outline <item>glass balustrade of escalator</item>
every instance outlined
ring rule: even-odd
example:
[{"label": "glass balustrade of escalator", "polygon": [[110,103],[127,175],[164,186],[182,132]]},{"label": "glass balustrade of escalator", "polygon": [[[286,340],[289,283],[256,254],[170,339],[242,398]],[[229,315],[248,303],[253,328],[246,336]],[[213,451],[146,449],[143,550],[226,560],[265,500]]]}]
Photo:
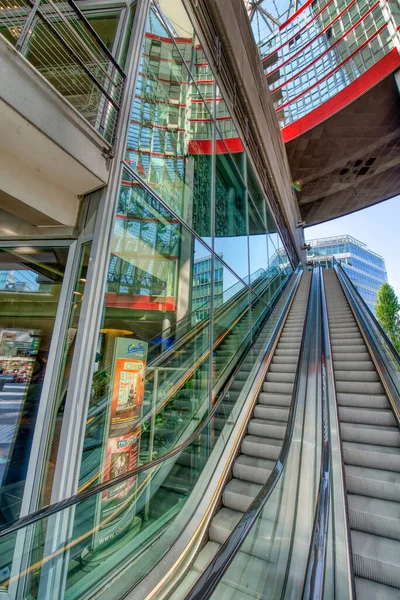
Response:
[{"label": "glass balustrade of escalator", "polygon": [[[253,280],[253,288],[257,293],[252,292],[242,284],[236,284],[227,290],[224,303],[215,310],[212,322],[207,318],[191,327],[193,316],[189,315],[170,328],[167,336],[162,334],[150,340],[145,373],[143,378],[145,382],[140,418],[134,429],[136,437],[140,437],[139,463],[147,462],[167,452],[178,440],[182,440],[189,436],[221,392],[232,371],[248,349],[268,315],[275,300],[288,279],[287,273],[274,269],[267,272],[259,270]],[[112,366],[96,374],[93,382],[91,404],[89,409],[81,469],[80,492],[99,483],[110,469],[110,461],[102,456],[106,424],[109,418],[109,409],[115,391],[110,384],[112,377]],[[212,387],[212,403],[210,399],[210,378]]]},{"label": "glass balustrade of escalator", "polygon": [[[210,412],[210,393],[201,394],[201,364],[191,375],[192,387],[183,387],[185,396],[176,395],[166,402],[164,398],[151,395],[143,401],[148,403],[140,432],[135,440],[138,462],[134,470],[124,471],[120,460],[111,465],[116,481],[111,478],[92,489],[84,485],[77,496],[54,507],[44,517],[40,512],[28,524],[17,522],[0,531],[0,571],[3,575],[0,587],[4,592],[18,590],[22,597],[41,600],[54,597],[83,600],[94,596],[110,600],[122,597],[142,580],[167,554],[193,517],[217,470],[236,421],[254,383],[267,347],[276,333],[282,312],[286,310],[299,279],[298,272],[289,278],[279,274],[260,286],[260,295],[247,291],[232,296],[214,320],[214,330],[212,356],[217,358],[212,381],[215,414]],[[93,422],[92,436],[101,426],[101,406],[109,397],[108,378],[103,374],[97,378],[89,419]],[[177,401],[186,402],[190,393],[198,394],[196,408],[190,408],[188,419]],[[262,295],[268,291],[271,304],[264,303]],[[220,351],[228,355],[223,361],[218,360]],[[155,368],[150,362],[148,369],[154,373]],[[209,354],[202,364],[212,361]],[[193,347],[202,347],[200,340]],[[147,463],[151,457],[153,461],[151,467]],[[129,566],[129,576],[123,576]],[[94,484],[100,479],[97,472]]]}]

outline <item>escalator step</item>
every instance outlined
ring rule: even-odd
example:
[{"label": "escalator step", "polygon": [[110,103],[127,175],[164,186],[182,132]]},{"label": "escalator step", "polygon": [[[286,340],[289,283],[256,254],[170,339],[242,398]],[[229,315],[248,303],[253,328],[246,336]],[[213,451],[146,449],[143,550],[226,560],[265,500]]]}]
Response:
[{"label": "escalator step", "polygon": [[285,394],[265,392],[261,392],[259,395],[259,401],[260,405],[279,406],[289,407],[291,402],[291,394]]},{"label": "escalator step", "polygon": [[344,361],[370,361],[371,358],[368,352],[344,352],[340,351],[338,352],[334,352],[332,356],[333,356],[334,363]]},{"label": "escalator step", "polygon": [[239,479],[256,483],[263,484],[266,482],[275,465],[275,461],[263,459],[245,455],[240,455],[235,461],[233,467],[233,476]]},{"label": "escalator step", "polygon": [[337,393],[337,398],[339,406],[345,406],[361,408],[376,409],[388,408],[389,404],[388,400],[384,394],[368,394],[346,393]]},{"label": "escalator step", "polygon": [[398,427],[388,427],[379,425],[375,425],[354,423],[341,423],[341,436],[343,441],[365,444],[372,444],[383,445],[391,447],[396,447],[400,446],[400,431]]},{"label": "escalator step", "polygon": [[286,422],[274,421],[267,421],[264,419],[252,419],[249,423],[248,427],[248,431],[250,435],[276,439],[279,440],[283,440],[287,426]]},{"label": "escalator step", "polygon": [[341,393],[370,394],[375,395],[384,393],[384,388],[380,382],[351,381],[340,381],[336,380],[336,388],[337,392]]},{"label": "escalator step", "polygon": [[269,368],[269,373],[295,373],[297,365],[295,361],[293,361],[289,363],[276,363],[273,359],[272,363]]},{"label": "escalator step", "polygon": [[388,408],[383,410],[357,407],[349,407],[339,406],[339,415],[340,419],[343,423],[367,424],[393,427],[397,427],[397,423],[392,411]]},{"label": "escalator step", "polygon": [[364,382],[364,383],[373,382],[375,383],[380,381],[379,377],[375,369],[372,371],[346,370],[340,370],[336,368],[336,365],[334,365],[335,378],[339,383],[344,381],[349,382],[355,382],[359,383]]},{"label": "escalator step", "polygon": [[375,371],[375,366],[372,360],[354,361],[344,361],[334,360],[334,366],[335,370],[340,372],[348,370],[351,371],[365,372],[366,371]]},{"label": "escalator step", "polygon": [[248,435],[243,438],[241,446],[241,452],[246,455],[273,460],[277,460],[281,449],[281,441],[276,439],[250,435]]},{"label": "escalator step", "polygon": [[224,506],[243,513],[246,512],[262,487],[260,484],[244,481],[234,478],[224,488],[222,496],[222,502]]},{"label": "escalator step", "polygon": [[267,375],[267,382],[290,384],[294,384],[293,383],[295,379],[295,373],[293,372],[273,372],[269,371]]},{"label": "escalator step", "polygon": [[349,522],[351,529],[396,540],[400,540],[400,509],[398,503],[359,495],[348,494]]},{"label": "escalator step", "polygon": [[382,446],[347,442],[343,442],[343,452],[345,464],[376,469],[382,469],[390,471],[400,471],[400,449],[387,446]]},{"label": "escalator step", "polygon": [[359,467],[351,465],[345,465],[346,488],[349,493],[373,497],[396,502],[400,502],[400,473],[378,469],[372,469],[364,467]]},{"label": "escalator step", "polygon": [[400,600],[400,593],[398,589],[374,582],[370,580],[357,577],[355,579],[356,594],[358,599],[363,600]]},{"label": "escalator step", "polygon": [[272,407],[259,404],[254,407],[254,415],[256,419],[263,419],[275,421],[282,421],[286,425],[288,418],[289,413],[289,409],[285,407]]},{"label": "escalator step", "polygon": [[356,531],[351,531],[351,536],[353,556],[354,574],[359,577],[372,580],[382,584],[395,587],[400,588],[400,554],[398,550],[398,542],[387,538]]},{"label": "escalator step", "polygon": [[[274,525],[273,521],[266,519],[259,519],[256,538],[253,541],[253,535],[250,533],[241,546],[241,552],[264,560],[269,557],[270,551],[271,540],[273,540],[274,529]],[[222,508],[214,518],[211,524],[209,534],[210,540],[219,544],[223,544],[227,539],[242,517],[243,513],[226,508]]]},{"label": "escalator step", "polygon": [[293,383],[288,383],[272,381],[268,381],[263,383],[263,392],[267,392],[286,394],[292,394],[293,388]]}]

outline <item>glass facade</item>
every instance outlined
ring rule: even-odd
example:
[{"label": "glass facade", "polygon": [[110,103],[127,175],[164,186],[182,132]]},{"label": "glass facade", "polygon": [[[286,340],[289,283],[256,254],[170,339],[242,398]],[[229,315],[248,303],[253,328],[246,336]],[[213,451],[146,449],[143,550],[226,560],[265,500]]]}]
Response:
[{"label": "glass facade", "polygon": [[311,247],[307,254],[309,261],[317,260],[327,267],[332,267],[332,256],[341,261],[345,270],[372,312],[375,313],[375,306],[378,289],[382,284],[387,282],[387,277],[384,259],[380,256],[367,248],[365,244],[348,235],[343,236],[315,239],[307,242]]},{"label": "glass facade", "polygon": [[[149,571],[147,549],[152,548],[151,565],[163,557],[185,524],[183,508],[189,516],[200,498],[192,493],[215,448],[224,447],[240,409],[234,400],[245,398],[251,384],[239,376],[232,391],[205,428],[184,451],[164,463],[129,478],[130,471],[159,458],[189,438],[222,396],[248,352],[252,351],[252,367],[262,360],[252,347],[296,266],[290,263],[264,191],[250,161],[222,93],[182,1],[150,3],[136,68],[130,74],[133,94],[123,146],[114,160],[118,191],[99,191],[95,207],[87,197],[78,239],[67,242],[48,241],[46,247],[14,240],[0,251],[0,394],[4,415],[0,461],[0,512],[3,525],[29,512],[119,478],[116,484],[57,516],[63,525],[48,518],[24,532],[22,542],[15,546],[17,535],[0,542],[0,588],[6,593],[14,583],[21,587],[21,598],[89,598],[130,561],[137,561],[130,587]],[[134,1],[129,8],[130,22],[117,11],[91,5],[87,15],[102,40],[123,65],[130,62],[129,50],[138,40],[131,35],[141,15]],[[22,573],[15,583],[10,573]]]}]

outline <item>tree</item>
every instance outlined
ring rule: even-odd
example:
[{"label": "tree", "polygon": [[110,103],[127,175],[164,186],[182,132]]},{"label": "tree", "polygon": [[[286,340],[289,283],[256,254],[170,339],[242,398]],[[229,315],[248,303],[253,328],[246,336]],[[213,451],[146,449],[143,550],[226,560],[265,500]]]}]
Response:
[{"label": "tree", "polygon": [[400,303],[394,291],[393,287],[386,283],[381,285],[378,291],[376,305],[376,314],[378,321],[392,342],[398,352],[400,353]]}]

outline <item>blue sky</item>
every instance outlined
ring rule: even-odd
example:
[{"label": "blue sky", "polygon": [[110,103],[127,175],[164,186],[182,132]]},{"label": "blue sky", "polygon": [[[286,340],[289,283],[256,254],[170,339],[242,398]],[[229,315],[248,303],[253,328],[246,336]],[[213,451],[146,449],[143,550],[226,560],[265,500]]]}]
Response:
[{"label": "blue sky", "polygon": [[389,283],[394,287],[396,293],[400,298],[400,195],[394,198],[357,212],[304,230],[306,240],[343,234],[348,234],[363,242],[373,251],[381,255],[385,260]]}]

